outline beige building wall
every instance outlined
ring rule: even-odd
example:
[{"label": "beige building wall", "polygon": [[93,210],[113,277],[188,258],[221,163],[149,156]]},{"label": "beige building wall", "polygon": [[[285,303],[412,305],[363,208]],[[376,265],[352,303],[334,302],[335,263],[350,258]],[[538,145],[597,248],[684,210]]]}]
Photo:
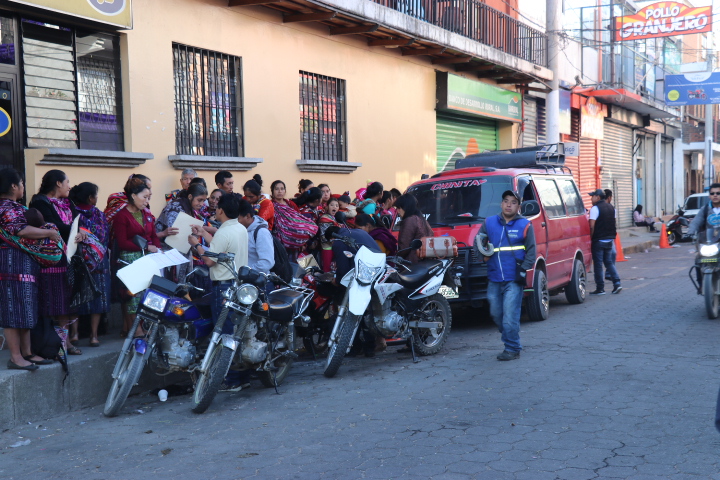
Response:
[{"label": "beige building wall", "polygon": [[[387,189],[396,187],[402,190],[425,173],[435,173],[436,151],[436,67],[423,57],[402,57],[398,50],[367,46],[365,38],[357,36],[329,37],[327,27],[310,24],[283,24],[279,14],[263,7],[227,8],[227,0],[134,0],[134,29],[125,33],[122,41],[123,93],[127,151],[152,153],[155,157],[136,169],[86,167],[65,168],[73,184],[90,180],[100,186],[101,206],[108,194],[121,190],[128,175],[134,172],[143,173],[153,179],[152,211],[158,215],[164,203],[163,194],[179,186],[180,171],[174,169],[166,157],[175,154],[174,95],[172,42],[242,57],[245,156],[263,158],[264,162],[248,172],[234,172],[235,191],[240,191],[243,183],[257,173],[263,177],[266,193],[275,179],[284,180],[291,194],[301,178],[309,178],[317,184],[328,183],[334,192],[355,191],[369,181],[381,181]],[[295,163],[301,157],[299,95],[299,70],[346,79],[348,161],[364,164],[352,174],[311,173],[299,171]],[[32,152],[26,155],[28,184],[38,186],[43,173],[52,167],[35,165]],[[501,147],[508,148],[516,145],[517,126],[502,128]],[[212,187],[215,171],[198,171]]]}]

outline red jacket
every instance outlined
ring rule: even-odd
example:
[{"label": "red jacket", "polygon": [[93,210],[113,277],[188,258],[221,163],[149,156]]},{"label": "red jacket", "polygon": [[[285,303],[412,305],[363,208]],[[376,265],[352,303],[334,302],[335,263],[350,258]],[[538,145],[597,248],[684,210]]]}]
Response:
[{"label": "red jacket", "polygon": [[143,226],[140,225],[127,208],[123,208],[116,215],[113,221],[112,227],[119,251],[140,251],[140,248],[135,245],[132,240],[135,235],[140,235],[148,241],[148,244],[154,245],[158,248],[161,248],[161,243],[156,233],[154,221],[153,217],[143,210]]}]

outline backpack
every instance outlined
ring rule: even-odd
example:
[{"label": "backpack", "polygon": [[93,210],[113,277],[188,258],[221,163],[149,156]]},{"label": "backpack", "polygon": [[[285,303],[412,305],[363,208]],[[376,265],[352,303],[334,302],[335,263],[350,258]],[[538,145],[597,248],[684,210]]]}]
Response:
[{"label": "backpack", "polygon": [[[275,274],[286,282],[290,282],[293,277],[289,257],[285,248],[278,238],[271,234],[271,237],[273,242],[274,256],[274,265],[271,269],[271,272]],[[258,231],[262,228],[268,229],[264,225],[255,229],[254,234],[254,241],[257,242]]]},{"label": "backpack", "polygon": [[59,360],[67,376],[68,370],[65,351],[62,340],[53,324],[51,317],[40,316],[36,325],[30,332],[32,353],[41,357],[55,360]]}]

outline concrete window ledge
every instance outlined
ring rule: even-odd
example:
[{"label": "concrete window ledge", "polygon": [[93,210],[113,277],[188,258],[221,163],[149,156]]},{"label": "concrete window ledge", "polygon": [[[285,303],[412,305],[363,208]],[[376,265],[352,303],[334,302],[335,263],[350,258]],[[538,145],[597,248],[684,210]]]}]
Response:
[{"label": "concrete window ledge", "polygon": [[48,148],[46,149],[38,149],[38,154],[43,155],[38,164],[47,165],[84,166],[107,167],[134,168],[155,157],[152,153],[127,152],[96,150],[71,149],[53,148]]},{"label": "concrete window ledge", "polygon": [[176,170],[181,170],[187,168],[192,168],[198,170],[218,170],[241,171],[247,171],[264,162],[262,158],[238,157],[207,156],[191,155],[171,155],[167,158]]},{"label": "concrete window ledge", "polygon": [[313,160],[304,159],[306,160],[296,160],[296,164],[299,170],[303,172],[336,173],[347,174],[353,173],[358,168],[362,166],[362,163],[352,162],[333,161]]}]

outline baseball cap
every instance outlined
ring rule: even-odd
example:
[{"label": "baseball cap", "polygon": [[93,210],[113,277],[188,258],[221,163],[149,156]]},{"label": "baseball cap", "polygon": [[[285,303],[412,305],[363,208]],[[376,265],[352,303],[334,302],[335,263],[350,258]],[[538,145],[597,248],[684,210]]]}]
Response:
[{"label": "baseball cap", "polygon": [[604,190],[600,189],[596,189],[595,191],[589,193],[590,196],[600,196],[601,198],[605,198],[606,195],[605,194]]},{"label": "baseball cap", "polygon": [[510,195],[516,198],[518,201],[519,202],[521,201],[520,197],[515,191],[511,190],[507,190],[505,191],[504,191],[501,198],[503,199],[507,196]]}]

